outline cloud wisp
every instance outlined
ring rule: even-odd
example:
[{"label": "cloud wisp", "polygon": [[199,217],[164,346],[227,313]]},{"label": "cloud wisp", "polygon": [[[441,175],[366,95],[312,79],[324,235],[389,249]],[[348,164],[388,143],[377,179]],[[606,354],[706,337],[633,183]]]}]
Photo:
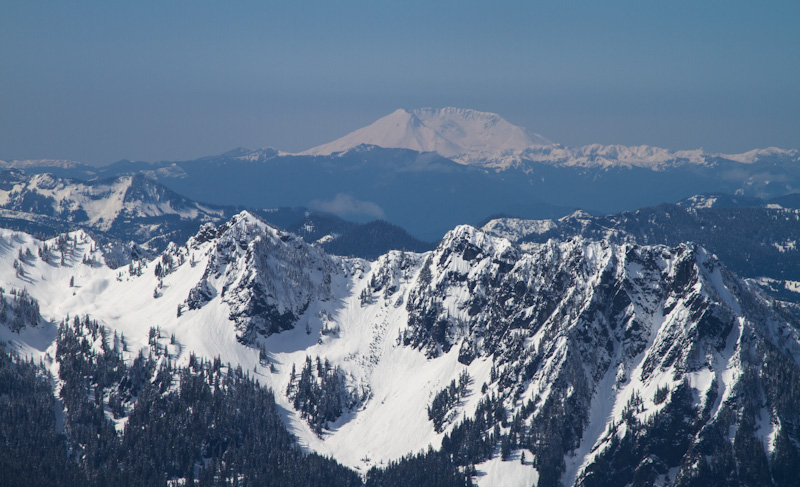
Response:
[{"label": "cloud wisp", "polygon": [[309,203],[310,207],[317,210],[334,214],[341,217],[370,217],[380,219],[384,218],[385,214],[382,208],[374,202],[364,201],[359,200],[351,195],[343,193],[340,193],[330,200],[314,200]]}]

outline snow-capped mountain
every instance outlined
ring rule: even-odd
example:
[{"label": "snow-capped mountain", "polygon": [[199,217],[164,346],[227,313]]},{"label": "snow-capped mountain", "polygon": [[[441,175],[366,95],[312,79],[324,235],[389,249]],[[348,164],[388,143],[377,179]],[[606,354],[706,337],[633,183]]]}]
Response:
[{"label": "snow-capped mountain", "polygon": [[[377,219],[383,219],[404,228],[417,238],[437,242],[447,230],[460,223],[477,221],[493,213],[513,211],[545,217],[560,215],[565,212],[550,207],[531,194],[523,181],[500,181],[497,176],[476,168],[457,163],[430,152],[422,153],[406,149],[386,149],[375,146],[362,146],[347,152],[329,156],[279,155],[263,160],[250,160],[244,153],[174,163],[122,164],[110,167],[104,177],[132,172],[153,175],[161,183],[194,200],[248,208],[302,207],[333,214],[345,219],[362,223]],[[160,169],[169,170],[172,175],[161,175]]]},{"label": "snow-capped mountain", "polygon": [[505,121],[495,114],[453,108],[437,109],[399,110],[337,141],[295,155],[268,148],[255,150],[240,148],[221,154],[188,161],[137,162],[123,161],[103,167],[66,168],[26,166],[29,172],[54,172],[63,177],[108,179],[122,175],[143,174],[194,200],[242,208],[306,207],[362,223],[379,218],[401,227],[420,240],[437,241],[457,224],[478,224],[493,215],[503,214],[536,219],[562,217],[579,208],[595,213],[617,213],[667,202],[674,203],[696,194],[725,193],[750,198],[768,199],[800,192],[800,151],[773,148],[759,149],[740,154],[716,154],[701,150],[673,150],[649,146],[595,145],[571,147],[555,144]]},{"label": "snow-capped mountain", "polygon": [[25,289],[41,306],[42,323],[15,332],[0,324],[0,336],[25,355],[45,360],[58,378],[53,325],[66,316],[90,316],[108,329],[103,335],[125,336],[125,360],[163,354],[178,367],[190,364],[194,355],[239,365],[275,391],[275,402],[287,411],[287,426],[305,448],[327,455],[363,472],[432,446],[467,473],[475,464],[474,479],[480,485],[695,485],[734,471],[738,485],[789,485],[780,480],[798,478],[797,409],[800,379],[800,323],[725,267],[699,245],[643,246],[577,238],[522,247],[466,225],[449,232],[435,250],[421,254],[393,251],[373,261],[334,257],[243,212],[221,227],[207,225],[183,246],[172,245],[156,260],[135,262],[122,271],[106,268],[90,237],[79,232],[47,243],[21,233],[1,231],[0,282],[5,289]]},{"label": "snow-capped mountain", "polygon": [[[171,241],[182,241],[195,234],[204,223],[221,224],[239,211],[229,206],[203,204],[176,193],[140,172],[99,180],[86,181],[58,177],[49,173],[28,174],[20,170],[13,169],[0,172],[0,226],[50,236],[79,228],[88,230],[105,242],[114,241],[119,246],[120,240],[129,247],[131,242],[150,250],[161,251]],[[405,248],[411,250],[427,250],[434,245],[413,238],[400,228],[378,221],[365,224],[346,221],[329,214],[296,207],[251,210],[266,221],[295,232],[308,242],[315,242],[333,254],[377,257],[391,248]]]},{"label": "snow-capped mountain", "polygon": [[[30,228],[45,234],[61,232],[80,226],[110,236],[144,243],[153,238],[163,239],[168,238],[178,239],[185,238],[187,228],[193,234],[202,222],[220,222],[231,214],[230,210],[210,207],[190,200],[172,191],[155,181],[140,174],[121,176],[104,180],[86,182],[78,180],[61,178],[48,173],[30,174],[14,169],[0,172],[0,218],[8,225],[23,229]],[[153,244],[155,248],[163,247],[167,242]]]},{"label": "snow-capped mountain", "polygon": [[[217,230],[212,224],[205,225],[197,236],[189,241],[188,248],[199,249],[206,240],[213,238],[214,242],[202,279],[192,288],[186,301],[188,309],[198,309],[206,305],[222,289],[221,298],[231,310],[230,318],[234,320],[239,341],[252,344],[258,336],[266,337],[292,328],[313,300],[327,300],[332,297],[331,282],[336,262],[317,247],[309,245],[297,236],[279,231],[244,212]],[[291,273],[291,279],[286,279],[286,272]]]},{"label": "snow-capped mountain", "polygon": [[100,230],[109,230],[119,219],[148,218],[174,215],[182,219],[214,220],[220,218],[223,213],[181,197],[163,186],[142,176],[123,176],[115,179],[88,183],[57,178],[48,174],[40,174],[29,177],[22,173],[8,172],[4,180],[6,188],[0,189],[0,197],[3,209],[41,214],[85,223]]},{"label": "snow-capped mountain", "polygon": [[449,107],[440,109],[426,108],[411,110],[399,109],[369,125],[331,142],[308,150],[303,154],[316,155],[328,155],[349,150],[362,145],[374,145],[386,148],[401,148],[424,152],[433,152],[456,161],[465,163],[496,158],[510,151],[521,150],[533,145],[552,145],[550,141],[540,135],[511,124],[496,114],[467,109]]},{"label": "snow-capped mountain", "polygon": [[[526,438],[539,474],[539,485],[655,485],[691,485],[718,469],[721,461],[744,465],[752,454],[759,461],[776,458],[777,419],[769,395],[780,395],[779,388],[756,392],[750,378],[767,376],[766,367],[780,367],[797,374],[798,336],[791,319],[774,313],[756,292],[727,272],[715,258],[696,246],[643,247],[576,240],[532,246],[528,252],[467,227],[451,233],[425,263],[420,278],[409,296],[410,325],[403,342],[420,348],[431,356],[456,353],[466,365],[490,355],[495,370],[488,384],[497,388],[512,416],[511,424],[522,424],[520,436]],[[725,448],[749,441],[758,446],[738,456]],[[785,332],[795,337],[785,342],[776,338]],[[767,468],[757,475],[770,475]]]},{"label": "snow-capped mountain", "polygon": [[0,160],[0,168],[7,169],[28,169],[33,167],[40,168],[46,167],[64,169],[74,169],[83,166],[82,162],[63,159],[34,159],[32,160],[16,160],[6,161]]},{"label": "snow-capped mountain", "polygon": [[537,147],[530,147],[520,151],[516,151],[494,161],[491,165],[499,168],[508,167],[514,164],[521,164],[525,161],[534,162],[566,167],[581,167],[585,168],[594,167],[604,168],[617,167],[639,167],[654,170],[662,170],[668,167],[685,164],[704,165],[710,164],[715,155],[705,153],[702,149],[681,151],[672,151],[667,149],[643,145],[639,146],[629,146],[592,144],[586,146],[571,148],[561,146]]},{"label": "snow-capped mountain", "polygon": [[707,153],[701,149],[676,151],[644,145],[634,146],[592,144],[580,147],[567,147],[554,143],[540,135],[509,123],[496,114],[466,109],[448,107],[440,109],[425,108],[413,110],[400,109],[366,126],[329,143],[307,150],[302,154],[323,155],[345,152],[361,145],[374,145],[386,148],[401,148],[424,152],[432,152],[461,163],[501,170],[538,163],[562,167],[592,168],[635,167],[657,170],[688,164],[704,166],[713,165],[719,160],[748,164],[771,159],[798,159],[798,151],[775,148],[757,149],[740,154],[721,154]]},{"label": "snow-capped mountain", "polygon": [[499,158],[488,165],[499,169],[532,162],[565,167],[594,168],[611,168],[615,167],[630,168],[636,167],[658,171],[662,171],[682,165],[713,166],[726,162],[734,162],[742,164],[752,164],[774,160],[796,161],[800,155],[797,150],[786,150],[773,147],[765,149],[758,149],[739,154],[725,154],[709,153],[701,149],[676,151],[647,145],[633,146],[592,144],[585,146],[570,148],[557,145],[546,147],[530,147]]},{"label": "snow-capped mountain", "polygon": [[510,240],[523,247],[544,243],[551,239],[564,240],[578,236],[595,240],[606,240],[616,243],[661,244],[674,246],[687,241],[697,242],[715,254],[740,276],[756,280],[771,296],[793,303],[800,303],[800,245],[800,229],[797,224],[800,213],[800,203],[797,198],[785,197],[765,201],[736,195],[712,194],[694,196],[674,204],[663,204],[634,211],[607,215],[594,215],[579,211],[558,219],[534,220],[511,218],[500,218],[489,221],[481,228],[487,233]]}]

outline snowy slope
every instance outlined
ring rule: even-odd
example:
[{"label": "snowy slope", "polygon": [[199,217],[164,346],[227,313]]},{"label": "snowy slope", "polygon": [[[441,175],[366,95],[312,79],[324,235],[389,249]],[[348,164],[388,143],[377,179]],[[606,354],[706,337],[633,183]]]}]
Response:
[{"label": "snowy slope", "polygon": [[[330,456],[362,472],[415,451],[449,445],[462,420],[480,415],[487,400],[504,419],[494,427],[512,445],[506,462],[499,446],[477,462],[477,481],[482,485],[557,485],[560,481],[590,485],[600,473],[626,475],[612,454],[624,446],[624,438],[668,437],[654,418],[677,418],[689,428],[675,432],[691,442],[674,458],[651,451],[648,462],[632,454],[635,465],[651,465],[659,480],[672,482],[695,475],[692,444],[701,444],[710,431],[731,431],[723,445],[755,435],[767,456],[792,445],[777,439],[796,414],[785,410],[768,378],[773,363],[792,373],[799,371],[800,337],[795,324],[698,246],[644,247],[578,239],[535,245],[526,250],[466,225],[449,232],[434,251],[418,254],[393,251],[372,262],[329,256],[293,235],[276,230],[244,212],[218,228],[207,225],[184,246],[170,246],[159,259],[120,270],[107,268],[89,236],[79,231],[60,241],[41,242],[25,234],[0,230],[0,286],[26,290],[39,301],[46,323],[14,333],[0,324],[0,338],[13,341],[23,353],[47,360],[52,356],[53,323],[67,316],[88,314],[127,338],[129,358],[148,348],[148,330],[157,326],[162,340],[179,365],[188,363],[190,352],[240,365],[276,391],[276,400],[287,412],[286,423],[304,447]],[[350,406],[318,435],[297,410],[288,394],[292,370],[302,368],[307,357],[326,359],[339,368]],[[435,397],[466,370],[470,380],[438,432],[427,415]],[[37,254],[46,242],[53,256],[46,261]],[[25,253],[21,275],[12,264]],[[745,427],[752,420],[759,426],[753,433]],[[723,454],[711,447],[705,457]],[[753,413],[748,403],[765,405]],[[761,383],[754,393],[749,381]]]},{"label": "snowy slope", "polygon": [[210,218],[219,218],[223,213],[190,201],[173,193],[164,187],[142,176],[123,176],[109,180],[86,182],[59,178],[50,174],[28,175],[18,171],[5,171],[3,175],[0,191],[0,207],[5,209],[60,217],[82,222],[102,230],[108,230],[118,218],[143,218],[168,215],[175,215],[183,219]]},{"label": "snowy slope", "polygon": [[634,211],[607,215],[592,215],[579,211],[559,219],[535,220],[500,218],[487,222],[482,229],[489,234],[509,239],[524,248],[553,239],[566,239],[576,236],[592,239],[605,239],[616,243],[633,242],[645,245],[661,244],[676,245],[686,241],[697,242],[718,256],[732,270],[740,276],[756,280],[768,294],[782,301],[800,303],[800,295],[792,282],[800,280],[800,229],[797,224],[800,214],[796,203],[791,199],[768,201],[736,195],[708,194],[689,197],[675,204],[663,204]]},{"label": "snowy slope", "polygon": [[[161,278],[155,275],[156,265],[163,265],[163,257],[135,272],[83,265],[79,258],[93,246],[87,235],[75,234],[79,243],[74,251],[69,250],[65,266],[49,264],[36,257],[26,264],[26,276],[17,278],[10,263],[4,263],[0,278],[6,287],[28,288],[42,306],[42,315],[52,323],[70,315],[87,313],[124,336],[132,356],[147,347],[149,327],[158,325],[164,338],[174,334],[179,345],[175,354],[179,364],[187,363],[190,350],[201,356],[240,364],[278,392],[286,389],[291,364],[301,365],[306,355],[326,357],[344,368],[353,388],[361,388],[372,406],[355,417],[345,416],[324,439],[316,436],[302,419],[290,416],[290,428],[306,446],[328,454],[335,454],[343,463],[363,469],[426,447],[432,440],[432,428],[424,413],[430,395],[460,368],[454,356],[431,364],[421,352],[394,344],[404,321],[405,308],[381,301],[363,307],[357,291],[367,285],[371,264],[323,256],[324,262],[310,263],[310,282],[268,257],[259,271],[278,273],[268,282],[274,291],[268,300],[284,311],[303,312],[293,329],[266,338],[258,333],[240,334],[235,321],[252,287],[236,285],[252,277],[252,268],[241,267],[268,238],[272,244],[284,242],[286,257],[305,259],[309,252],[320,254],[297,238],[268,227],[245,213],[236,218],[219,236],[206,241],[202,233],[186,247],[172,247],[165,253],[176,268]],[[28,338],[42,331],[27,329],[17,336],[0,327],[3,339],[16,341],[24,354],[45,352],[47,338]],[[6,232],[4,259],[12,259],[22,247],[34,249],[43,243],[23,234]],[[200,282],[210,280],[212,300],[194,309],[187,305],[187,299]],[[277,373],[261,363],[255,345],[264,343]],[[325,285],[331,294],[315,295],[313,302],[306,301],[309,291],[315,291],[316,283]],[[338,270],[327,285],[320,266],[335,266]],[[425,383],[393,381],[397,376],[416,377],[423,371]],[[374,435],[376,424],[388,421],[384,434]],[[281,405],[292,410],[287,397],[275,394]],[[414,268],[406,267],[406,279],[413,276]],[[74,275],[76,286],[70,289],[68,280]],[[412,264],[419,261],[419,256],[409,255]],[[227,255],[231,258],[223,264],[219,255]],[[322,334],[323,327],[337,331]],[[179,305],[184,312],[176,318]],[[55,336],[49,328],[45,335]]]},{"label": "snowy slope", "polygon": [[64,178],[49,173],[29,174],[15,169],[0,171],[0,218],[8,227],[49,235],[77,228],[84,228],[103,236],[126,241],[132,240],[157,249],[163,249],[169,238],[184,239],[195,232],[203,222],[221,222],[233,213],[229,210],[215,208],[193,201],[174,192],[157,182],[141,174],[127,175],[101,180],[86,181]]}]

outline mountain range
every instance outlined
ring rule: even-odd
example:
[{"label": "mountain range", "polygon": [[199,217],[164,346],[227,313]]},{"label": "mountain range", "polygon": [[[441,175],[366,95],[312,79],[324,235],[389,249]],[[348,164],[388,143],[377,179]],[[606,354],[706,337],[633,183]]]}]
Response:
[{"label": "mountain range", "polygon": [[598,216],[579,211],[559,219],[547,220],[530,220],[511,218],[497,218],[485,223],[482,228],[487,233],[508,239],[522,246],[544,243],[551,239],[564,240],[577,237],[621,243],[656,244],[675,246],[683,242],[696,242],[715,254],[739,275],[751,279],[776,298],[793,303],[799,302],[800,258],[796,244],[800,238],[798,223],[800,212],[800,200],[793,196],[764,200],[727,195],[712,194],[695,196],[674,204],[664,204],[616,214]]},{"label": "mountain range", "polygon": [[[718,255],[739,275],[756,280],[773,296],[792,302],[797,302],[800,276],[796,271],[797,249],[795,243],[800,237],[795,230],[800,200],[791,195],[768,200],[719,194],[693,196],[676,204],[664,204],[616,214],[598,216],[579,211],[558,219],[542,220],[499,218],[482,225],[485,231],[525,245],[531,242],[543,243],[552,238],[562,240],[576,236],[625,243],[677,245],[687,241],[699,243]],[[60,178],[48,173],[28,175],[17,168],[0,172],[0,219],[5,227],[48,236],[79,228],[90,231],[109,253],[130,252],[136,244],[138,254],[163,250],[170,241],[180,242],[192,235],[207,221],[218,225],[238,212],[235,207],[197,203],[166,188],[158,182],[139,173],[86,182],[80,180]],[[364,224],[347,221],[330,214],[306,209],[306,208],[250,209],[264,220],[292,232],[334,254],[374,259],[392,249],[419,251],[431,249],[434,245],[414,239],[400,228],[379,220]],[[119,255],[118,265],[128,264],[124,255]],[[733,227],[739,229],[734,235],[728,230]]]},{"label": "mountain range", "polygon": [[[652,246],[575,238],[522,247],[468,226],[455,227],[431,252],[419,253],[393,251],[373,261],[335,257],[244,212],[221,225],[206,224],[184,245],[172,245],[154,260],[139,260],[122,269],[108,268],[91,237],[80,231],[45,242],[19,232],[3,231],[0,279],[10,296],[0,335],[19,354],[40,363],[55,379],[56,391],[71,387],[62,320],[84,316],[71,328],[90,363],[104,363],[117,355],[126,363],[153,360],[161,390],[165,402],[184,389],[183,368],[204,361],[227,364],[271,388],[289,431],[307,451],[316,451],[374,479],[416,465],[407,455],[432,447],[479,485],[698,485],[724,476],[728,485],[790,485],[798,478],[797,409],[800,379],[800,324],[792,314],[728,270],[717,258],[698,245]],[[115,395],[139,379],[126,375],[128,382],[89,382],[96,406],[109,426],[107,442],[123,441],[140,407],[162,408],[137,394]],[[68,411],[62,427],[67,441],[82,439],[83,421]],[[189,461],[196,465],[222,460],[198,443]],[[93,453],[93,446],[79,441],[70,448]],[[22,304],[37,311],[21,315]]]},{"label": "mountain range", "polygon": [[[6,228],[16,228],[37,231],[45,235],[61,232],[80,226],[110,237],[123,240],[132,240],[145,245],[149,243],[162,247],[171,240],[183,241],[197,230],[193,222],[218,222],[233,214],[228,210],[194,202],[139,174],[121,176],[113,178],[87,182],[80,180],[60,178],[48,173],[30,175],[18,169],[0,171],[0,218]],[[155,238],[159,243],[150,241]]]},{"label": "mountain range", "polygon": [[488,113],[448,108],[399,110],[336,141],[299,153],[242,149],[191,161],[121,162],[98,168],[61,160],[10,162],[0,174],[0,470],[7,485],[76,485],[475,486],[794,486],[800,478],[800,283],[797,223],[800,219],[798,151],[767,148],[736,155],[622,146],[564,147]]},{"label": "mountain range", "polygon": [[448,108],[397,111],[333,142],[294,155],[273,149],[236,149],[223,154],[189,161],[135,162],[123,161],[97,168],[65,161],[30,161],[3,163],[11,167],[24,167],[28,173],[47,172],[58,176],[88,180],[141,173],[192,199],[210,204],[254,208],[305,207],[363,223],[378,218],[404,228],[419,240],[436,241],[457,224],[475,224],[496,213],[536,219],[557,218],[581,209],[592,213],[616,213],[664,203],[674,203],[697,194],[720,193],[767,199],[795,193],[800,190],[800,153],[794,149],[761,148],[740,154],[713,154],[700,149],[679,151],[646,146],[590,145],[574,148],[562,146],[512,124],[494,114],[463,109]]},{"label": "mountain range", "polygon": [[565,147],[525,128],[513,125],[496,114],[467,109],[449,107],[440,109],[425,108],[412,110],[399,109],[367,126],[329,143],[318,146],[301,153],[311,155],[327,155],[349,151],[363,145],[407,149],[422,152],[433,152],[457,162],[500,170],[532,163],[543,163],[556,166],[590,168],[637,167],[660,170],[687,164],[704,166],[713,165],[719,161],[730,161],[749,164],[773,158],[785,158],[797,160],[797,150],[784,150],[776,148],[757,149],[741,154],[710,154],[701,149],[672,151],[667,149],[649,146],[631,146],[594,144],[573,148]]},{"label": "mountain range", "polygon": [[[19,169],[0,170],[0,223],[4,228],[24,231],[45,238],[80,228],[90,232],[102,246],[108,260],[120,265],[127,265],[129,252],[134,251],[141,255],[161,251],[171,242],[182,242],[196,233],[204,223],[222,223],[242,209],[238,207],[199,203],[174,192],[158,182],[141,173],[87,181],[56,176],[50,173],[29,174]],[[291,231],[335,254],[373,258],[391,249],[425,250],[432,248],[432,244],[415,239],[402,229],[380,220],[362,224],[344,220],[331,214],[300,207],[256,208],[250,209],[266,221]]]}]

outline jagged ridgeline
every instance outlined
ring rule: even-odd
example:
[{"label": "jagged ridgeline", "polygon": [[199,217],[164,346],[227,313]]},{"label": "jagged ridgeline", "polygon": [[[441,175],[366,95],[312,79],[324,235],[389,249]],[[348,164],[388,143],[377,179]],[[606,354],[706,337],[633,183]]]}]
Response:
[{"label": "jagged ridgeline", "polygon": [[[223,224],[242,207],[209,204],[193,201],[154,180],[160,175],[150,171],[136,173],[130,168],[99,179],[95,174],[75,174],[82,178],[95,177],[88,181],[62,177],[48,172],[33,174],[17,169],[0,170],[0,227],[48,237],[79,228],[89,231],[100,242],[107,264],[121,266],[152,252],[162,252],[171,242],[183,243],[205,223]],[[380,220],[362,224],[347,221],[333,215],[298,207],[254,210],[259,216],[272,224],[291,231],[311,243],[316,243],[331,254],[376,258],[391,249],[406,249],[412,251],[430,250],[435,245],[415,239],[401,228]],[[28,167],[34,172],[58,169],[54,167]]]},{"label": "jagged ridgeline", "polygon": [[[110,270],[99,257],[91,263],[93,241],[83,235],[45,244],[22,234],[2,241],[0,276],[6,282],[7,321],[0,331],[12,350],[42,358],[43,369],[8,352],[7,383],[39,376],[60,402],[30,404],[31,411],[67,411],[53,420],[54,430],[36,436],[38,425],[3,423],[16,443],[42,438],[41,445],[69,445],[45,473],[67,465],[82,484],[162,485],[192,479],[198,484],[337,485],[561,485],[796,485],[799,476],[800,326],[794,315],[728,270],[717,258],[698,245],[645,246],[575,238],[520,246],[465,225],[455,228],[430,253],[391,252],[373,261],[335,257],[244,212],[222,226],[207,225],[183,246],[171,245],[156,259]],[[46,320],[66,310],[74,317],[57,327]],[[8,471],[12,468],[26,457],[8,455]],[[28,317],[12,330],[18,312]],[[25,401],[11,390],[4,399]]]},{"label": "jagged ridgeline", "polygon": [[540,486],[571,485],[796,485],[800,474],[797,442],[800,396],[798,321],[724,268],[715,257],[693,244],[674,248],[608,244],[577,239],[531,246],[529,252],[465,226],[449,235],[427,259],[407,302],[410,328],[402,340],[433,358],[456,350],[464,365],[486,356],[493,360],[488,402],[478,407],[476,416],[454,427],[444,438],[441,447],[463,465],[479,462],[488,455],[484,444],[495,421],[494,439],[503,449],[530,451]]},{"label": "jagged ridgeline", "polygon": [[800,279],[800,249],[796,244],[800,236],[800,208],[797,197],[788,196],[767,201],[730,195],[707,195],[693,197],[675,204],[666,204],[610,215],[596,216],[580,211],[556,220],[529,220],[510,218],[499,218],[488,221],[482,228],[489,233],[508,238],[525,246],[528,242],[545,243],[550,239],[563,240],[576,236],[597,240],[608,240],[616,243],[633,242],[644,245],[660,244],[673,246],[689,241],[697,243],[718,256],[726,266],[742,277],[755,279],[773,296],[786,301],[800,303],[797,283]]},{"label": "jagged ridgeline", "polygon": [[[316,247],[308,245],[298,237],[275,229],[248,215],[239,215],[228,224],[216,228],[207,224],[190,243],[186,252],[197,249],[206,242],[213,241],[207,264],[201,280],[190,292],[186,302],[188,309],[201,309],[219,293],[221,298],[230,308],[229,318],[236,323],[237,338],[243,343],[252,344],[258,336],[265,337],[291,329],[313,300],[326,300],[332,297],[331,285],[332,277],[340,263]],[[178,254],[183,249],[175,249]]]},{"label": "jagged ridgeline", "polygon": [[183,241],[194,233],[202,222],[212,221],[219,222],[233,214],[232,209],[197,203],[174,192],[143,174],[125,175],[91,181],[63,178],[48,173],[32,175],[17,169],[0,170],[0,193],[4,198],[0,206],[3,210],[0,220],[3,228],[11,228],[48,236],[78,228],[89,230],[108,239],[144,244],[154,249],[162,249],[171,241]]}]

